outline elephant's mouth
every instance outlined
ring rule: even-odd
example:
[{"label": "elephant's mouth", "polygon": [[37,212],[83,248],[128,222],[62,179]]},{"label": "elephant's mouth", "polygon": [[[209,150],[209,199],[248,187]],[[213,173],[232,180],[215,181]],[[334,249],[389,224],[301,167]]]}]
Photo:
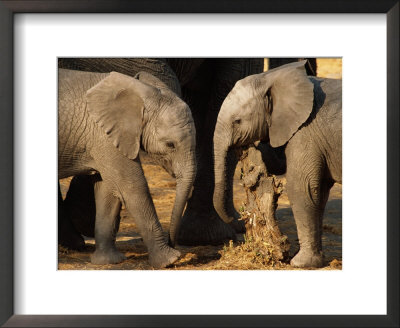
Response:
[{"label": "elephant's mouth", "polygon": [[160,154],[156,154],[146,153],[150,159],[153,163],[160,166],[164,168],[164,169],[168,174],[174,178],[176,178],[176,175],[172,167],[172,162],[169,160],[165,158],[166,157]]},{"label": "elephant's mouth", "polygon": [[265,128],[259,127],[258,127],[256,131],[252,131],[240,132],[236,135],[235,134],[232,142],[229,146],[230,148],[234,148],[247,146],[261,141],[267,141],[269,138]]}]

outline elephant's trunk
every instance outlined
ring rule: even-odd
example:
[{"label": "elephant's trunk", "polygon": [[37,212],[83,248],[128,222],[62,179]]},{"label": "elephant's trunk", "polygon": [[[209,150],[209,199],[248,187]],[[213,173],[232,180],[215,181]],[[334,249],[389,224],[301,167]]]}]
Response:
[{"label": "elephant's trunk", "polygon": [[193,185],[196,173],[196,167],[195,156],[194,152],[188,156],[190,160],[186,160],[184,166],[183,173],[179,174],[175,174],[177,178],[176,195],[174,206],[172,211],[170,227],[169,232],[169,242],[172,247],[174,247],[177,241],[182,216],[187,200],[190,195]]},{"label": "elephant's trunk", "polygon": [[214,137],[214,162],[215,184],[213,198],[214,208],[224,222],[229,223],[235,218],[236,212],[233,207],[233,201],[226,198],[233,195],[230,191],[229,193],[227,180],[228,176],[227,171],[227,157],[231,138],[227,132],[222,123],[218,122],[216,126]]}]

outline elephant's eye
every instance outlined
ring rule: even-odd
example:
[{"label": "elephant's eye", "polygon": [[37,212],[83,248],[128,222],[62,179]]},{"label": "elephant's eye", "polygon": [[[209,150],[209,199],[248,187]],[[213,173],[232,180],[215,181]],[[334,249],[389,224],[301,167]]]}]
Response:
[{"label": "elephant's eye", "polygon": [[237,124],[240,124],[241,123],[241,119],[237,119],[233,121],[235,122],[233,123]]},{"label": "elephant's eye", "polygon": [[166,145],[168,148],[173,149],[175,148],[175,146],[173,142],[167,142]]}]

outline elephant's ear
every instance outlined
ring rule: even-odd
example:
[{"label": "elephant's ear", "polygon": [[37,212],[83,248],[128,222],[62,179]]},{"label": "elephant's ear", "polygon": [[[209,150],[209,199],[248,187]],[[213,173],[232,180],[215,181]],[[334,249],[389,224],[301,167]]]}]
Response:
[{"label": "elephant's ear", "polygon": [[144,109],[144,103],[140,95],[142,86],[138,85],[139,82],[133,78],[116,72],[111,72],[109,76],[87,91],[86,95],[88,112],[95,121],[113,143],[124,155],[130,159],[136,158],[139,152],[143,121]]},{"label": "elephant's ear", "polygon": [[284,145],[296,132],[299,128],[309,117],[312,111],[314,97],[313,84],[306,75],[305,65],[306,61],[288,64],[272,70],[263,74],[263,85],[267,86],[266,96],[268,97],[267,115],[269,127],[269,137],[271,146],[276,147]]}]

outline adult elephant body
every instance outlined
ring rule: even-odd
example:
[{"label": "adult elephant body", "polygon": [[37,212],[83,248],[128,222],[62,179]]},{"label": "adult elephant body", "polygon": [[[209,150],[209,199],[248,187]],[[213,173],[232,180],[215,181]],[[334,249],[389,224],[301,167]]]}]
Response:
[{"label": "adult elephant body", "polygon": [[147,72],[160,80],[171,90],[179,96],[181,95],[181,88],[177,77],[175,73],[165,60],[161,59],[137,58],[59,58],[58,63],[59,68],[82,71],[107,73],[114,71],[133,77],[139,72]]},{"label": "adult elephant body", "polygon": [[233,147],[248,145],[260,140],[266,141],[273,147],[285,146],[286,164],[287,190],[296,222],[300,246],[300,250],[290,263],[297,267],[322,266],[323,262],[321,241],[323,212],[329,195],[329,191],[335,181],[341,184],[342,170],[342,105],[341,80],[337,80],[308,77],[304,68],[305,62],[285,65],[262,74],[250,76],[238,82],[226,98],[219,114],[214,136],[215,180],[214,205],[221,218],[226,222],[233,220],[237,215],[231,201],[227,197],[227,158],[228,150]]},{"label": "adult elephant body", "polygon": [[[133,77],[114,72],[110,73],[91,73],[59,69],[59,135],[58,170],[60,179],[70,176],[100,174],[98,179],[93,180],[96,212],[96,223],[95,228],[96,250],[92,257],[92,262],[100,264],[120,262],[125,257],[115,248],[115,236],[121,204],[124,204],[135,220],[149,252],[149,261],[154,268],[163,267],[175,261],[180,253],[168,246],[159,223],[138,156],[140,148],[164,163],[177,178],[177,194],[172,214],[170,233],[171,245],[175,242],[179,229],[181,216],[193,183],[196,169],[195,156],[195,132],[193,120],[188,106],[165,85],[153,76],[142,72]],[[61,239],[66,235],[64,229],[71,228],[62,213],[59,217],[61,230],[59,235]],[[63,210],[62,198],[60,209]]]}]

